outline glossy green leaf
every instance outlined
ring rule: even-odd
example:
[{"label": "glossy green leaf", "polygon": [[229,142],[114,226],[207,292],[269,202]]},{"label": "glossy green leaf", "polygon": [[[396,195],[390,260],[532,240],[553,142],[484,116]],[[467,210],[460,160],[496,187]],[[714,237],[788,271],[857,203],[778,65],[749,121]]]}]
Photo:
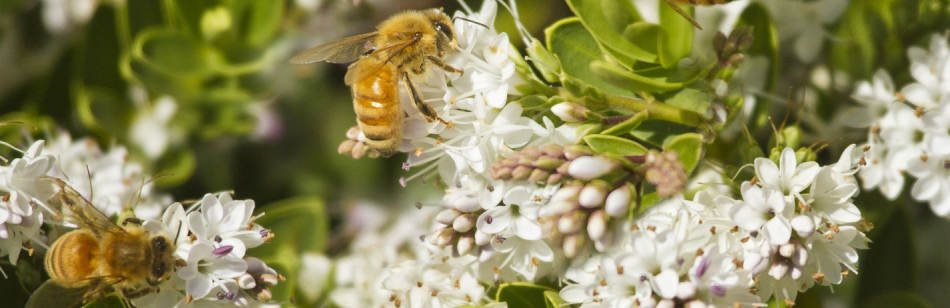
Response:
[{"label": "glossy green leaf", "polygon": [[564,300],[560,298],[558,291],[544,291],[543,294],[546,306],[546,308],[559,308],[564,307],[568,304]]},{"label": "glossy green leaf", "polygon": [[590,70],[597,77],[619,87],[624,87],[632,91],[663,92],[667,92],[681,88],[683,84],[679,82],[670,82],[664,77],[654,78],[656,77],[648,77],[640,75],[620,67],[601,61],[594,61],[590,63]]},{"label": "glossy green leaf", "polygon": [[648,151],[645,147],[634,141],[616,136],[604,135],[598,135],[587,135],[583,139],[593,150],[599,153],[610,154],[621,156],[643,155]]},{"label": "glossy green leaf", "polygon": [[208,72],[206,60],[207,52],[203,46],[193,39],[178,32],[152,28],[154,29],[145,30],[138,36],[133,44],[132,54],[134,59],[139,61],[154,69],[170,76],[183,77],[202,76]]},{"label": "glossy green leaf", "polygon": [[532,38],[532,44],[526,50],[527,53],[531,61],[535,63],[534,66],[541,75],[544,80],[550,83],[554,83],[559,81],[558,73],[559,73],[561,69],[560,64],[557,58],[547,50],[541,42],[535,38]]},{"label": "glossy green leaf", "polygon": [[107,89],[86,87],[74,87],[77,93],[76,98],[76,107],[79,117],[83,124],[101,134],[107,134],[106,138],[125,137],[123,136],[114,136],[109,134],[125,131],[128,125],[129,117],[131,110],[124,100]]},{"label": "glossy green leaf", "polygon": [[886,221],[880,224],[868,234],[872,242],[869,249],[861,259],[861,272],[858,276],[859,282],[857,303],[870,303],[876,296],[890,292],[909,291],[914,291],[917,285],[919,272],[916,253],[914,228],[904,206],[895,206]]},{"label": "glossy green leaf", "polygon": [[892,291],[879,294],[860,304],[861,307],[870,308],[886,308],[891,307],[914,308],[927,308],[932,307],[926,300],[916,293],[901,291]]},{"label": "glossy green leaf", "polygon": [[[707,90],[700,90],[692,88],[684,88],[665,99],[664,103],[672,106],[702,114],[707,114],[712,103],[716,98],[714,94]],[[728,109],[731,110],[739,110],[737,109]]]},{"label": "glossy green leaf", "polygon": [[546,308],[546,301],[545,292],[554,290],[547,287],[537,285],[525,282],[513,282],[503,284],[498,287],[498,291],[496,295],[496,301],[508,303],[508,307],[541,308]]},{"label": "glossy green leaf", "polygon": [[639,21],[628,25],[622,32],[623,37],[632,43],[638,46],[647,52],[656,54],[657,52],[659,37],[662,29],[659,25],[652,23],[643,21]]},{"label": "glossy green leaf", "polygon": [[657,55],[643,49],[627,40],[622,37],[620,32],[614,29],[604,13],[604,8],[600,1],[568,0],[567,2],[572,11],[577,15],[583,24],[597,40],[607,48],[629,58],[638,61],[644,61],[653,63],[657,63]]},{"label": "glossy green leaf", "polygon": [[644,112],[639,112],[633,115],[628,119],[620,123],[610,127],[602,131],[601,134],[605,135],[620,136],[624,135],[637,128],[643,121],[647,119],[649,115],[647,112],[643,111]]},{"label": "glossy green leaf", "polygon": [[645,121],[636,129],[629,133],[636,138],[652,145],[658,148],[665,144],[667,139],[683,134],[695,132],[695,127],[688,126],[669,122],[668,121],[652,120],[649,119]]},{"label": "glossy green leaf", "polygon": [[279,29],[282,19],[284,11],[284,1],[251,1],[251,6],[249,9],[249,14],[248,21],[244,24],[247,42],[253,46],[261,46],[269,42],[274,33]]},{"label": "glossy green leaf", "polygon": [[[669,5],[660,4],[659,9],[660,25],[662,26],[662,30],[659,35],[657,52],[660,64],[667,69],[675,69],[680,59],[689,56],[692,48],[693,34],[693,26],[687,19],[680,15]],[[693,11],[691,7],[685,6],[681,9],[687,12]]]},{"label": "glossy green leaf", "polygon": [[[587,30],[583,26],[578,18],[567,18],[557,22],[545,30],[547,44],[553,54],[557,56],[560,61],[562,72],[589,85],[595,85],[599,89],[605,92],[621,95],[632,96],[633,92],[611,84],[606,84],[591,71],[590,62],[606,59],[597,43]],[[569,78],[562,77],[562,81]]]},{"label": "glossy green leaf", "polygon": [[695,168],[702,157],[704,152],[704,146],[702,134],[690,133],[688,134],[684,134],[668,139],[663,148],[665,150],[671,150],[677,152],[680,161],[682,162],[687,174],[690,174]]}]

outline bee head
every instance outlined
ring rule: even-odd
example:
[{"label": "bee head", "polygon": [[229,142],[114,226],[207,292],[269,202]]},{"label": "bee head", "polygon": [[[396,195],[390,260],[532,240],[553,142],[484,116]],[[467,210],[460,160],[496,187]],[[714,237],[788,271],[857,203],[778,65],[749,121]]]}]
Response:
[{"label": "bee head", "polygon": [[175,267],[175,259],[174,255],[175,247],[165,236],[155,236],[150,241],[152,252],[152,260],[147,279],[150,285],[157,285],[168,278]]},{"label": "bee head", "polygon": [[453,24],[452,19],[447,16],[441,9],[426,10],[424,13],[431,23],[436,32],[436,44],[441,57],[443,55],[448,51],[452,51],[456,49],[458,45],[457,37],[454,29],[452,25]]}]

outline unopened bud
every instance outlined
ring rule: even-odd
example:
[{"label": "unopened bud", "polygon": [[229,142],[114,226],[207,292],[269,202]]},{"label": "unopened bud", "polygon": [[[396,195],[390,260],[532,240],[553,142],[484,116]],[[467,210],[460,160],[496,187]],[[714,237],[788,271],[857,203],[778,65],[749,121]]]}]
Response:
[{"label": "unopened bud", "polygon": [[788,272],[789,268],[787,263],[783,260],[777,260],[772,263],[771,269],[770,267],[769,271],[769,275],[773,277],[774,279],[779,280],[783,278]]},{"label": "unopened bud", "polygon": [[512,171],[511,176],[512,176],[512,180],[523,180],[527,179],[530,175],[532,171],[532,168],[525,166],[522,165],[517,167]]},{"label": "unopened bud", "polygon": [[541,182],[546,180],[550,174],[549,172],[542,169],[534,169],[531,173],[528,179],[529,182],[536,183]]},{"label": "unopened bud", "polygon": [[696,286],[692,282],[688,281],[681,281],[678,286],[676,297],[683,300],[686,300],[694,298],[696,294]]},{"label": "unopened bud", "polygon": [[563,250],[565,257],[570,258],[574,258],[583,246],[585,242],[584,238],[578,234],[574,234],[570,235],[566,235],[563,240],[562,244]]},{"label": "unopened bud", "polygon": [[551,171],[555,170],[565,162],[565,160],[553,157],[547,156],[542,156],[533,162],[532,161],[532,166],[543,169]]},{"label": "unopened bud", "polygon": [[261,274],[260,278],[262,283],[265,287],[268,287],[276,285],[280,280],[277,275],[269,274],[264,273],[266,274]]},{"label": "unopened bud", "polygon": [[460,237],[457,243],[457,251],[459,255],[465,255],[474,247],[475,243],[475,239],[473,235],[469,234],[465,234]]},{"label": "unopened bud", "polygon": [[615,171],[619,168],[619,163],[605,156],[586,156],[582,157],[579,157],[571,162],[568,168],[568,174],[577,179],[588,181],[598,178]]},{"label": "unopened bud", "polygon": [[566,122],[582,122],[587,120],[585,113],[590,110],[582,106],[574,103],[568,102],[562,102],[551,107],[551,111],[562,120]]},{"label": "unopened bud", "polygon": [[355,159],[358,159],[364,157],[368,153],[369,149],[367,145],[361,142],[357,142],[352,149],[351,153],[351,157]]},{"label": "unopened bud", "polygon": [[590,148],[580,145],[571,145],[564,148],[564,154],[566,159],[571,160],[584,156],[590,156],[594,153]]},{"label": "unopened bud", "polygon": [[472,229],[475,225],[475,221],[477,220],[477,216],[470,214],[464,214],[457,217],[453,222],[452,226],[454,230],[463,233],[468,231]]},{"label": "unopened bud", "polygon": [[475,233],[474,236],[475,244],[480,246],[484,245],[489,244],[491,239],[492,239],[492,235],[475,230],[477,231],[473,233]]},{"label": "unopened bud", "polygon": [[435,242],[434,245],[441,247],[443,247],[451,243],[457,233],[451,228],[443,228],[438,234],[435,238]]},{"label": "unopened bud", "polygon": [[253,276],[247,273],[244,273],[237,277],[236,281],[237,281],[238,286],[242,289],[252,289],[256,287],[256,281]]},{"label": "unopened bud", "polygon": [[257,295],[257,299],[261,301],[269,301],[271,300],[273,296],[272,292],[268,289],[265,288],[260,291]]},{"label": "unopened bud", "polygon": [[339,145],[338,149],[338,153],[341,154],[348,155],[351,153],[358,142],[354,140],[345,140]]},{"label": "unopened bud", "polygon": [[592,240],[596,241],[602,238],[606,231],[607,227],[607,223],[605,215],[603,210],[599,210],[592,213],[588,219],[587,228],[588,235]]},{"label": "unopened bud", "polygon": [[607,197],[605,203],[605,209],[607,214],[612,217],[623,217],[627,215],[632,198],[632,188],[628,185],[624,185],[611,192]]},{"label": "unopened bud", "polygon": [[459,211],[455,209],[447,209],[438,213],[435,218],[436,221],[444,225],[452,225],[455,219],[461,215]]},{"label": "unopened bud", "polygon": [[571,234],[575,233],[580,230],[586,220],[586,213],[582,211],[573,211],[573,212],[563,215],[558,220],[558,231],[564,234]]},{"label": "unopened bud", "polygon": [[815,230],[815,225],[812,219],[805,215],[798,215],[790,220],[791,227],[794,229],[797,234],[803,238],[809,237]]},{"label": "unopened bud", "polygon": [[609,189],[610,188],[606,182],[602,181],[594,181],[583,188],[579,194],[578,201],[580,205],[586,208],[595,208],[603,205],[607,196]]},{"label": "unopened bud", "polygon": [[795,252],[795,244],[790,242],[779,246],[779,247],[778,251],[780,255],[786,258],[790,258]]}]

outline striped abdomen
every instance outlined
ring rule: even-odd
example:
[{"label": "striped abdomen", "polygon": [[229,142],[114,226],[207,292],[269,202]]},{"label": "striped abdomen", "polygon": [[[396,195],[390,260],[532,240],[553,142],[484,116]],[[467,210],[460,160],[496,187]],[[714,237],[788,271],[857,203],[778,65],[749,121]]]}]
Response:
[{"label": "striped abdomen", "polygon": [[403,113],[399,99],[397,68],[388,62],[374,74],[357,82],[352,85],[352,92],[354,100],[354,108],[357,115],[357,121],[360,129],[366,137],[365,143],[372,148],[377,150],[384,156],[389,156],[397,152],[402,140]]},{"label": "striped abdomen", "polygon": [[91,282],[88,277],[96,276],[95,272],[98,266],[99,259],[99,243],[92,233],[84,230],[75,230],[65,234],[52,245],[46,255],[45,264],[48,273],[53,280],[64,286],[71,287],[76,287],[85,285]]}]

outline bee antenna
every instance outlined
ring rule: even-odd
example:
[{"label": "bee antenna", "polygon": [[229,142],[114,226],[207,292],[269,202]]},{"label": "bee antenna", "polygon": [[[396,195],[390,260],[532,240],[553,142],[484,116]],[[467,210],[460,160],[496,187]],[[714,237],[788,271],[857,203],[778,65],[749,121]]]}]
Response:
[{"label": "bee antenna", "polygon": [[479,25],[487,29],[491,29],[488,26],[480,22],[470,19],[463,17],[456,16],[452,18],[453,24],[457,18],[458,19],[470,22],[474,24]]},{"label": "bee antenna", "polygon": [[88,165],[85,165],[87,172],[87,177],[89,184],[89,190],[90,194],[89,197],[89,201],[94,200],[94,194],[92,184],[92,176],[91,171]]}]

